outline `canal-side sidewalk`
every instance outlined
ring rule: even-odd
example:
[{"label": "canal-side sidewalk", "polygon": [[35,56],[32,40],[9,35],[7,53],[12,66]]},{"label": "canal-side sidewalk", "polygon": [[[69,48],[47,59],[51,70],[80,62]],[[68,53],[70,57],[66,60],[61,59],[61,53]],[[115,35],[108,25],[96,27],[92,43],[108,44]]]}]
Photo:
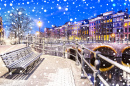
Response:
[{"label": "canal-side sidewalk", "polygon": [[81,71],[80,66],[76,66],[74,61],[67,59],[62,58],[64,57],[59,57],[47,55],[43,55],[42,54],[41,59],[38,64],[35,65],[35,68],[30,70],[27,75],[21,74],[6,75],[6,74],[0,78],[0,86],[90,86],[89,81],[86,79],[80,79],[80,73],[81,75],[80,71],[80,69]]}]

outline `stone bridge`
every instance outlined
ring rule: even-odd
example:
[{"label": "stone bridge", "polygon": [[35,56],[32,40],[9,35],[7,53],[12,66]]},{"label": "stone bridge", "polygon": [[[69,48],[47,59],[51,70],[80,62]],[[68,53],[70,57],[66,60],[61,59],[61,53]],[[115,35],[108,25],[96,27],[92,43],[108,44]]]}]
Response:
[{"label": "stone bridge", "polygon": [[[79,53],[82,54],[82,50],[84,52],[84,56],[85,60],[89,62],[90,65],[94,67],[95,61],[94,54],[92,52],[85,49],[83,50],[83,47],[91,50],[96,52],[97,51],[98,51],[104,56],[116,62],[125,66],[126,67],[130,67],[130,59],[129,61],[130,53],[130,46],[129,44],[115,43],[80,43],[76,42],[70,43],[65,43],[63,42],[58,45],[59,44],[50,44],[50,46],[48,45],[46,46],[45,44],[45,54],[55,55],[57,56],[61,56],[70,59],[74,60],[78,64],[77,60],[80,62],[78,63],[82,63],[81,59],[82,60],[80,55],[79,54]],[[101,74],[106,81],[108,81],[109,85],[117,86],[115,84],[119,85],[120,86],[124,86],[128,84],[130,84],[128,78],[130,78],[128,73],[124,72],[126,71],[119,70],[121,69],[117,67],[106,61],[101,58],[100,59],[101,62],[99,70],[101,71]],[[85,63],[84,62],[85,70],[88,74],[88,76],[93,76],[93,72],[89,66]],[[51,53],[46,53],[46,48],[48,51],[48,49],[52,50]],[[74,56],[78,56],[77,58]],[[80,53],[75,52],[77,51]],[[126,83],[125,84],[125,85],[122,84]],[[118,82],[121,81],[120,83]]]}]

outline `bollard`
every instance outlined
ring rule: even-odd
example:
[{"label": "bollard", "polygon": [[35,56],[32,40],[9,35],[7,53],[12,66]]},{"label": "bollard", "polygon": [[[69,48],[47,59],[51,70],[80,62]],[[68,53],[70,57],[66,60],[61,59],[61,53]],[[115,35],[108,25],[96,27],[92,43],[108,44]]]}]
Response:
[{"label": "bollard", "polygon": [[85,63],[83,59],[84,57],[84,47],[82,47],[82,51],[81,64],[81,79],[86,79],[88,77],[85,77],[83,69],[85,68]]},{"label": "bollard", "polygon": [[100,54],[99,50],[98,52],[97,50],[94,54],[95,60],[95,65],[96,71],[94,71],[94,86],[100,86],[100,80],[97,75],[100,74],[100,69],[99,71],[100,65],[100,57],[97,55]]}]

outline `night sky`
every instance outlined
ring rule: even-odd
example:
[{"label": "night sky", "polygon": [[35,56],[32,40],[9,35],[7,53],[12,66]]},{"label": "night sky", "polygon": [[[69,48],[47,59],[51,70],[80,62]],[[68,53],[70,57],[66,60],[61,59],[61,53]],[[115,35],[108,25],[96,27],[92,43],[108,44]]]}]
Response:
[{"label": "night sky", "polygon": [[0,0],[0,16],[4,17],[3,18],[4,27],[6,30],[6,24],[4,21],[6,20],[6,16],[10,13],[11,10],[18,8],[22,8],[26,9],[26,13],[34,20],[35,24],[33,27],[33,29],[32,33],[39,30],[38,29],[37,22],[39,21],[43,21],[41,22],[43,23],[41,29],[43,32],[45,27],[50,27],[53,25],[60,26],[64,24],[69,21],[79,21],[85,19],[89,19],[98,15],[105,12],[114,10],[115,11],[123,10],[124,11],[127,7],[129,10],[129,14],[130,12],[130,0],[11,0]]}]

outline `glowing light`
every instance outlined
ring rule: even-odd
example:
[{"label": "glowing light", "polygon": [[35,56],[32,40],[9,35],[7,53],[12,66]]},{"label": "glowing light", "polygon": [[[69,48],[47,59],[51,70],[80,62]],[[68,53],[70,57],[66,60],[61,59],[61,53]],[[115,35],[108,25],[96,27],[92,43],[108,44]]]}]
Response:
[{"label": "glowing light", "polygon": [[127,23],[125,23],[124,25],[126,28],[127,24]]},{"label": "glowing light", "polygon": [[39,32],[37,30],[36,35],[39,35]]},{"label": "glowing light", "polygon": [[42,24],[39,20],[38,25],[40,28]]},{"label": "glowing light", "polygon": [[115,34],[113,33],[112,32],[111,37],[115,37]]}]

